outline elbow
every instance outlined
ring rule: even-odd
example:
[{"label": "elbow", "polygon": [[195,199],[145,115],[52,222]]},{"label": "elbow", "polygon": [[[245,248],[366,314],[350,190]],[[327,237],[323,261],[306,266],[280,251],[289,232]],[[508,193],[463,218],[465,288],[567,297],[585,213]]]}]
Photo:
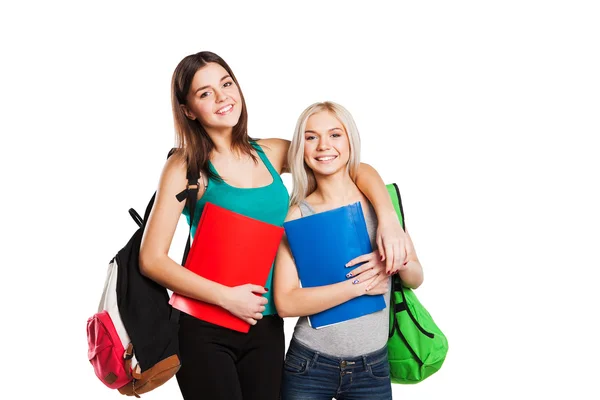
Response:
[{"label": "elbow", "polygon": [[139,256],[139,260],[138,258],[139,263],[140,273],[144,276],[151,279],[155,275],[155,271],[153,267],[156,263],[154,262],[155,258],[146,251],[141,250]]},{"label": "elbow", "polygon": [[297,313],[287,305],[285,305],[281,307],[277,307],[277,311],[280,317],[284,318],[291,317],[298,317]]},{"label": "elbow", "polygon": [[421,279],[417,280],[416,280],[410,285],[408,286],[412,289],[418,289],[421,285],[423,283],[423,279],[421,276]]},{"label": "elbow", "polygon": [[288,314],[287,311],[281,308],[277,307],[277,314],[282,318],[288,318],[292,316]]},{"label": "elbow", "polygon": [[277,311],[278,315],[282,318],[295,317],[297,317],[292,311],[284,307],[277,307]]},{"label": "elbow", "polygon": [[413,289],[416,289],[420,287],[424,280],[423,270],[418,262],[418,267],[408,271],[404,274],[400,273],[400,277],[406,287]]},{"label": "elbow", "polygon": [[421,285],[423,281],[423,280],[418,281],[416,280],[403,280],[402,282],[403,286],[413,290],[418,289]]},{"label": "elbow", "polygon": [[290,306],[289,302],[285,301],[281,299],[281,295],[278,296],[276,292],[274,296],[275,298],[275,305],[277,312],[278,315],[282,318],[291,317],[295,317],[293,310]]}]

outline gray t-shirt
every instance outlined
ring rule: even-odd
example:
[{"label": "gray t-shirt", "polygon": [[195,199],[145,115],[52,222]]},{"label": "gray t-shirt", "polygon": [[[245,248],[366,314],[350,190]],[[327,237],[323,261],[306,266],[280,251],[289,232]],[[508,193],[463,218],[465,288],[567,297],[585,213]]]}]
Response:
[{"label": "gray t-shirt", "polygon": [[[390,285],[391,279],[388,279],[388,294],[384,295],[387,307],[383,310],[337,324],[317,329],[312,328],[309,324],[307,317],[299,317],[293,335],[296,340],[315,351],[338,357],[348,357],[366,354],[379,350],[385,346],[387,342],[389,329],[389,315]],[[373,249],[376,249],[375,239],[377,224],[377,217],[370,204],[367,210],[363,210],[369,235]],[[314,209],[303,200],[299,205],[302,216],[308,216],[316,213]]]}]

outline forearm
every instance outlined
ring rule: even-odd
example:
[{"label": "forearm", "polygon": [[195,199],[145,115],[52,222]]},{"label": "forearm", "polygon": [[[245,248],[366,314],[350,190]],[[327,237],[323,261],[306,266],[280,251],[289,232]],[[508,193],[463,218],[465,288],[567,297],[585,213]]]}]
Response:
[{"label": "forearm", "polygon": [[158,256],[144,256],[140,255],[140,267],[143,274],[166,288],[181,295],[223,307],[227,287],[215,282],[202,277],[190,271],[176,262],[166,255]]},{"label": "forearm", "polygon": [[402,281],[404,286],[414,289],[418,288],[422,283],[424,279],[422,266],[419,261],[409,261],[406,265],[406,269],[399,270],[399,276]]},{"label": "forearm", "polygon": [[351,280],[340,283],[324,286],[309,288],[297,288],[275,293],[275,301],[278,312],[281,317],[295,317],[312,315],[334,307],[347,301],[359,295],[358,291],[354,289]]},{"label": "forearm", "polygon": [[367,198],[372,205],[379,220],[383,220],[389,217],[397,218],[395,210],[385,184],[380,176],[374,168],[367,164],[361,162],[356,179],[356,184],[359,189]]}]

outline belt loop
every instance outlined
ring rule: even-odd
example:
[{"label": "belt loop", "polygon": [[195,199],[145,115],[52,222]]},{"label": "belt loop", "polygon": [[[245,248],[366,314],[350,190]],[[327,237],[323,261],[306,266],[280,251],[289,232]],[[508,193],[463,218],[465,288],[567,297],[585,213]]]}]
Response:
[{"label": "belt loop", "polygon": [[320,353],[315,351],[310,364],[310,368],[314,368],[315,365],[320,355]]},{"label": "belt loop", "polygon": [[363,366],[365,370],[368,369],[368,361],[366,356],[364,355],[361,357],[363,362]]}]

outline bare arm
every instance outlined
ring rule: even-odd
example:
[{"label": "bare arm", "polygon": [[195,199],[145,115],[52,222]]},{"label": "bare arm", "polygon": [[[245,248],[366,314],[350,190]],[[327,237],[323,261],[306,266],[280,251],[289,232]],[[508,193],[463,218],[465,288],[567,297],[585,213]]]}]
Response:
[{"label": "bare arm", "polygon": [[257,140],[257,143],[263,148],[271,163],[278,172],[279,174],[288,173],[290,172],[287,156],[288,150],[291,142],[289,140],[276,138],[265,139]]},{"label": "bare arm", "polygon": [[[283,317],[305,316],[314,314],[336,306],[353,298],[366,294],[370,280],[380,272],[383,268],[379,270],[372,268],[343,282],[325,286],[306,288],[301,287],[296,267],[285,235],[279,247],[276,260],[274,278],[274,298],[279,315]],[[290,211],[286,220],[293,220],[301,216],[298,207],[293,207]],[[367,294],[381,294],[374,289]]]},{"label": "bare arm", "polygon": [[[264,288],[254,285],[246,285],[230,288],[202,277],[183,267],[168,256],[168,252],[185,202],[179,202],[175,196],[187,185],[186,174],[186,164],[177,152],[168,159],[163,170],[159,184],[154,205],[149,217],[142,240],[140,251],[140,267],[143,274],[165,287],[179,294],[223,307],[242,319],[252,324],[262,317],[263,306],[267,300],[263,297],[256,296],[251,292],[265,293]],[[204,193],[200,192],[199,197]]]},{"label": "bare arm", "polygon": [[[407,231],[407,257],[405,262],[401,267],[398,272],[404,286],[415,289],[421,285],[424,279],[422,266],[416,254],[413,243]],[[367,269],[376,266],[378,251],[373,251],[375,252],[359,256],[346,265],[350,268],[359,263],[365,263],[351,271],[355,275]],[[373,288],[384,281],[381,277],[376,276],[369,285],[368,288]]]},{"label": "bare arm", "polygon": [[404,286],[415,289],[421,285],[424,279],[424,276],[422,266],[416,254],[412,240],[407,231],[407,256],[405,264],[400,269],[398,272]]},{"label": "bare arm", "polygon": [[401,226],[391,200],[384,183],[380,176],[374,168],[365,163],[361,163],[359,167],[356,183],[361,192],[365,195],[373,206],[378,219],[377,240],[376,240],[379,252],[386,263],[386,272],[390,275],[399,270],[405,262],[406,254],[406,235]]}]

